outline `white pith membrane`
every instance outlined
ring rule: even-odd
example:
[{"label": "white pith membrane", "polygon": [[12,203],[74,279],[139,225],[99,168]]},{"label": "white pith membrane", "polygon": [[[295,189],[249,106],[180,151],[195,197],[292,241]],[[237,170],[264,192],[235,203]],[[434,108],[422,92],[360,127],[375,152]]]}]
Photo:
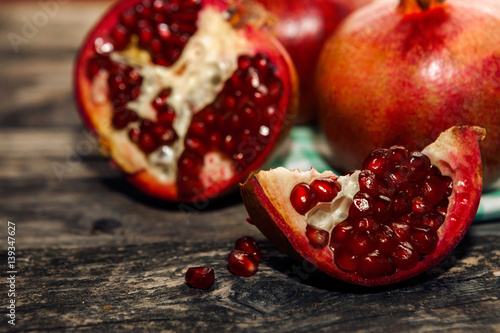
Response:
[{"label": "white pith membrane", "polygon": [[[109,104],[109,117],[97,125],[99,132],[104,134],[113,159],[125,172],[133,174],[146,169],[161,182],[167,184],[175,182],[178,172],[177,162],[184,150],[184,141],[193,116],[215,100],[227,81],[238,67],[238,58],[242,55],[253,55],[246,38],[226,20],[226,13],[206,5],[198,14],[197,31],[189,40],[183,50],[180,58],[170,67],[157,66],[152,62],[148,52],[133,46],[118,52],[113,52],[109,55],[114,62],[127,64],[138,69],[143,79],[140,97],[126,104],[127,108],[137,113],[140,118],[156,121],[156,111],[152,106],[153,101],[161,91],[168,88],[172,91],[166,101],[175,111],[175,118],[172,125],[178,138],[171,146],[164,145],[147,155],[131,142],[128,136],[128,130],[137,126],[138,122],[129,123],[124,129],[119,130],[113,129],[111,104]],[[206,187],[216,182],[230,179],[235,172],[232,163],[226,156],[214,151],[205,156],[206,167],[210,170],[203,170],[200,178]],[[108,74],[102,70],[92,81],[92,98],[97,105],[106,102],[108,93],[107,80]]]},{"label": "white pith membrane", "polygon": [[342,176],[337,179],[337,182],[341,185],[341,189],[335,198],[330,202],[320,202],[308,211],[304,217],[305,221],[310,225],[326,231],[330,233],[336,225],[347,219],[350,205],[352,204],[354,195],[360,190],[358,181],[358,177],[360,172],[359,170],[350,175]]},{"label": "white pith membrane", "polygon": [[[291,171],[283,167],[279,167],[264,173],[262,172],[258,174],[259,178],[262,176],[272,178],[272,182],[264,182],[267,184],[273,184],[273,187],[267,187],[264,189],[269,197],[274,198],[278,195],[283,196],[287,205],[286,209],[288,214],[292,214],[294,219],[297,218],[302,220],[307,224],[326,231],[330,233],[336,225],[347,219],[350,205],[352,204],[354,195],[359,191],[358,177],[360,172],[359,169],[351,174],[339,177],[330,171],[320,173],[314,169],[306,171]],[[333,179],[342,186],[336,197],[330,202],[319,202],[307,212],[305,216],[300,214],[294,209],[289,200],[290,194],[295,186],[300,183],[310,184],[313,180],[326,178]]]}]

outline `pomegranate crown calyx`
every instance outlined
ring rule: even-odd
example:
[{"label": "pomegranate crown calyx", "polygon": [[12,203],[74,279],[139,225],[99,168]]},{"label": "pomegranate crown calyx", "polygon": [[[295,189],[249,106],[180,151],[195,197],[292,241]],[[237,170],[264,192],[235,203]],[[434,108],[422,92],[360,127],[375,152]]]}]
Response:
[{"label": "pomegranate crown calyx", "polygon": [[273,28],[278,19],[277,17],[265,9],[263,5],[254,1],[248,0],[234,0],[229,2],[230,6],[226,13],[229,15],[229,22],[236,28],[247,25],[251,25],[258,29],[265,27]]},{"label": "pomegranate crown calyx", "polygon": [[399,5],[399,9],[405,14],[422,11],[423,10],[427,10],[441,5],[446,1],[444,0],[401,0]]}]

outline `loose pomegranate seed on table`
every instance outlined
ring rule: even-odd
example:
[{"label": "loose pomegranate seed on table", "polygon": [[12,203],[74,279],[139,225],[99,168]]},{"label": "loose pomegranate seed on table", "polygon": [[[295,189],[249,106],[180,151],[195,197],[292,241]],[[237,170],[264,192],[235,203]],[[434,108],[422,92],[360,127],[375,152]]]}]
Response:
[{"label": "loose pomegranate seed on table", "polygon": [[[394,273],[394,271],[411,269],[425,256],[433,252],[438,242],[438,231],[445,218],[448,200],[452,187],[451,177],[441,175],[440,171],[430,163],[428,157],[418,152],[409,154],[404,147],[395,146],[388,149],[378,149],[366,158],[358,176],[359,190],[353,197],[346,219],[335,226],[331,232],[308,225],[306,229],[306,236],[313,247],[321,249],[327,246],[333,251],[336,265],[345,272],[354,272],[364,278],[373,278]],[[308,221],[307,217],[319,201],[332,201],[341,189],[341,185],[330,179],[318,179],[309,184],[303,183],[297,184],[291,192],[290,199],[292,207]],[[322,189],[314,191],[315,187]]]},{"label": "loose pomegranate seed on table", "polygon": [[192,267],[187,270],[185,275],[185,279],[188,284],[192,287],[203,289],[208,289],[213,283],[215,278],[215,274],[213,268],[209,267]]},{"label": "loose pomegranate seed on table", "polygon": [[251,276],[255,274],[258,269],[259,263],[262,257],[261,252],[254,238],[250,236],[245,236],[236,240],[234,245],[234,249],[229,253],[228,258],[228,266],[231,272],[237,275],[242,276]]}]

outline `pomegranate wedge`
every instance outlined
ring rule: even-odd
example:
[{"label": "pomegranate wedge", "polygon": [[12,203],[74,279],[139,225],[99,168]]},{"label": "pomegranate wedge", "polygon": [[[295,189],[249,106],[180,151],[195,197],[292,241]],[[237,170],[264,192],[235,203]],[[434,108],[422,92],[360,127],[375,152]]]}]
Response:
[{"label": "pomegranate wedge", "polygon": [[439,263],[462,239],[474,218],[478,208],[482,189],[482,167],[478,142],[485,138],[485,130],[478,127],[461,126],[448,129],[421,152],[409,152],[401,146],[375,150],[365,160],[361,169],[340,177],[329,171],[318,173],[315,169],[305,172],[295,171],[279,168],[253,174],[241,187],[241,192],[248,214],[260,231],[279,248],[298,259],[305,259],[317,266],[319,270],[331,276],[350,283],[368,286],[386,285],[407,279],[427,270]]},{"label": "pomegranate wedge", "polygon": [[243,0],[122,0],[108,11],[91,32],[82,46],[76,63],[75,82],[75,94],[82,119],[92,133],[97,136],[110,157],[132,183],[147,194],[169,201],[207,201],[234,189],[253,170],[261,166],[267,159],[291,123],[297,104],[297,84],[295,70],[285,50],[272,36],[267,26],[269,15],[262,6]]}]

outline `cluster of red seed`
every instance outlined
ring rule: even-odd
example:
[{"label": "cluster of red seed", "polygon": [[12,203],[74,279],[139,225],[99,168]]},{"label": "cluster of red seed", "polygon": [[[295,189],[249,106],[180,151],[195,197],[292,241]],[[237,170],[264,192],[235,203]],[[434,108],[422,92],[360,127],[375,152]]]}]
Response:
[{"label": "cluster of red seed", "polygon": [[250,236],[246,236],[238,239],[235,243],[234,249],[229,253],[228,258],[228,266],[231,271],[235,274],[241,276],[251,276],[256,273],[262,256],[260,251],[254,238]]},{"label": "cluster of red seed", "polygon": [[155,64],[166,66],[170,66],[177,61],[181,54],[184,47],[191,36],[196,32],[197,28],[196,22],[198,17],[198,13],[201,7],[200,0],[144,0],[131,8],[124,10],[119,19],[119,23],[114,26],[110,33],[115,50],[122,50],[128,46],[132,40],[132,36],[137,36],[138,40],[138,46],[148,51],[151,55],[152,59]]},{"label": "cluster of red seed", "polygon": [[[428,157],[418,152],[408,153],[404,147],[396,146],[387,149],[380,149],[373,152],[364,162],[359,177],[360,191],[356,193],[349,210],[349,217],[335,227],[330,236],[327,231],[308,226],[306,233],[313,247],[322,248],[329,245],[334,252],[335,265],[347,272],[353,272],[364,278],[376,278],[380,276],[393,274],[397,269],[406,270],[416,266],[421,258],[435,250],[439,238],[437,232],[445,218],[448,205],[448,198],[452,191],[451,177],[443,176],[437,168],[431,165]],[[299,206],[294,205],[299,213],[305,211]],[[298,184],[295,189],[303,188],[304,184]],[[292,205],[296,198],[292,192]]]},{"label": "cluster of red seed", "polygon": [[203,158],[207,152],[214,151],[222,152],[232,160],[236,170],[243,170],[249,166],[265,148],[268,143],[273,141],[276,134],[268,125],[275,123],[272,119],[277,116],[277,105],[282,95],[282,84],[275,74],[275,68],[265,54],[259,53],[252,57],[245,55],[239,57],[237,69],[227,81],[215,101],[194,115],[185,139],[185,149],[178,162],[179,169],[178,188],[187,192],[179,195],[191,196],[197,188],[200,192],[204,188],[199,178]]},{"label": "cluster of red seed", "polygon": [[[228,254],[228,266],[231,272],[240,276],[253,276],[257,271],[260,261],[262,257],[261,252],[254,238],[250,236],[245,236],[235,240],[234,249]],[[214,271],[211,267],[205,266],[200,267],[192,267],[187,270],[185,277],[186,282],[192,287],[203,289],[208,289],[213,284],[215,277]]]},{"label": "cluster of red seed", "polygon": [[87,76],[92,80],[102,68],[108,72],[109,99],[113,105],[113,113],[112,124],[116,130],[124,129],[131,123],[138,122],[137,126],[129,130],[129,137],[144,153],[149,154],[164,145],[169,145],[176,141],[177,135],[171,126],[176,112],[165,102],[169,94],[168,89],[160,93],[152,103],[153,108],[157,111],[157,121],[153,122],[149,120],[140,119],[136,113],[126,107],[127,103],[138,98],[141,92],[142,78],[137,68],[112,61],[109,55],[112,50],[119,51],[125,49],[131,42],[135,35],[138,41],[138,47],[149,52],[153,63],[164,66],[170,66],[178,60],[187,41],[197,30],[196,22],[201,5],[199,0],[145,0],[132,7],[123,11],[118,22],[109,33],[109,42],[112,46],[103,51],[100,45],[96,47],[96,55],[91,58],[87,65]]},{"label": "cluster of red seed", "polygon": [[[206,190],[199,177],[205,154],[211,151],[222,152],[233,161],[236,174],[246,169],[275,137],[275,129],[269,128],[269,124],[274,124],[273,117],[277,117],[278,104],[283,94],[283,83],[276,77],[274,65],[270,61],[267,55],[260,53],[253,56],[244,55],[239,57],[237,70],[225,83],[216,100],[194,115],[184,142],[185,150],[178,160],[178,169],[177,186],[187,193],[179,193],[179,196],[188,198]],[[164,66],[171,66],[179,57],[187,41],[196,31],[198,13],[201,7],[200,0],[145,0],[122,12],[118,23],[111,31],[109,36],[113,50],[122,50],[132,43],[134,35],[138,42],[138,47],[149,52],[154,63]],[[163,90],[152,102],[152,107],[157,111],[157,120],[153,121],[140,118],[137,113],[126,107],[128,102],[136,100],[141,94],[142,78],[138,68],[114,62],[110,57],[108,51],[104,52],[96,47],[96,55],[90,59],[87,65],[87,76],[92,80],[102,68],[108,72],[109,99],[113,104],[112,126],[117,130],[127,129],[130,139],[144,154],[149,154],[164,146],[170,146],[179,139],[172,125],[175,118],[175,111],[167,102],[170,90]]]}]

